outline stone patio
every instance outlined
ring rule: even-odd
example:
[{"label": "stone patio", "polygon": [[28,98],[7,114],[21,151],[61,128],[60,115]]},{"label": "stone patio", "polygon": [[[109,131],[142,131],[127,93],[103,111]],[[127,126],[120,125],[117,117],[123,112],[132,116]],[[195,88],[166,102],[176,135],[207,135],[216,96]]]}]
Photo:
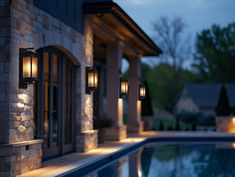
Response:
[{"label": "stone patio", "polygon": [[29,172],[17,177],[50,177],[55,176],[79,167],[101,159],[110,154],[124,149],[134,145],[145,140],[150,137],[159,138],[159,140],[166,138],[192,138],[192,142],[194,138],[210,138],[223,137],[228,138],[226,137],[231,137],[235,139],[235,134],[224,133],[218,132],[144,132],[139,135],[131,135],[130,137],[123,140],[119,142],[107,142],[103,144],[99,145],[99,147],[88,152],[84,153],[73,153],[46,161],[42,163],[42,168]]}]

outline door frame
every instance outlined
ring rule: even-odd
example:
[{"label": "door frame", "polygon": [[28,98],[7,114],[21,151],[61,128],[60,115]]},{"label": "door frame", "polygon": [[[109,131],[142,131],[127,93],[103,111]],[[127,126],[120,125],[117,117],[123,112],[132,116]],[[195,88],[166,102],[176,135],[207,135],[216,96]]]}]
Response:
[{"label": "door frame", "polygon": [[[36,99],[37,108],[36,115],[37,116],[35,124],[36,128],[36,135],[35,133],[36,138],[44,139],[43,133],[44,121],[44,67],[43,69],[44,60],[43,53],[48,51],[49,55],[49,64],[52,63],[53,54],[56,54],[58,57],[58,96],[59,94],[58,101],[58,151],[54,149],[48,150],[47,148],[46,152],[42,147],[43,153],[43,158],[44,160],[49,158],[59,156],[71,152],[75,150],[76,141],[75,126],[75,106],[76,101],[74,96],[71,98],[72,110],[72,124],[71,128],[72,136],[72,143],[67,145],[64,144],[64,140],[65,136],[64,134],[65,130],[64,125],[64,92],[63,85],[64,77],[65,63],[68,62],[71,66],[73,70],[72,73],[72,87],[72,95],[76,95],[75,94],[75,87],[76,89],[75,80],[76,66],[69,57],[68,55],[61,50],[54,47],[44,47],[46,48],[41,48],[37,50],[38,56],[39,57],[38,64],[39,68],[38,69],[38,75],[39,75],[38,79]],[[49,75],[53,75],[52,70],[49,70]],[[48,68],[53,68],[51,64],[50,64]],[[52,98],[52,94],[50,94],[50,99]],[[53,81],[49,79],[51,83]],[[49,91],[53,93],[53,90]],[[51,115],[49,119],[51,121]],[[50,134],[52,130],[51,131],[49,127]]]}]

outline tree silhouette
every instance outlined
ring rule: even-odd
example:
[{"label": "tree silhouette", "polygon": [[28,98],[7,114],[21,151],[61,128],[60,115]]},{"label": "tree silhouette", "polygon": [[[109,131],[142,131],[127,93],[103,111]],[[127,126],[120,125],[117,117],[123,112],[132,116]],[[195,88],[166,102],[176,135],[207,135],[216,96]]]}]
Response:
[{"label": "tree silhouette", "polygon": [[196,44],[196,52],[194,56],[194,62],[193,66],[199,76],[199,80],[203,81],[222,82],[235,82],[235,47],[234,49],[235,43],[235,24],[234,22],[224,27],[220,27],[219,25],[213,25],[211,28],[203,30],[202,32],[197,35]]},{"label": "tree silhouette", "polygon": [[230,106],[229,99],[228,99],[226,87],[223,85],[220,92],[219,99],[217,104],[216,111],[217,116],[226,116],[230,115]]},{"label": "tree silhouette", "polygon": [[142,116],[153,116],[152,100],[149,90],[148,84],[147,81],[144,82],[146,91],[146,96],[142,101]]}]

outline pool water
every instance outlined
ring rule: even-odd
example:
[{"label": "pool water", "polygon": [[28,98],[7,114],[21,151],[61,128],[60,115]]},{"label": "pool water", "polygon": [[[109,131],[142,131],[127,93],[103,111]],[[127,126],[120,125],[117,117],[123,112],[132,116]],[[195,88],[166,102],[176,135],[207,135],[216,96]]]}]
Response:
[{"label": "pool water", "polygon": [[94,171],[87,176],[91,177],[235,177],[235,150],[233,147],[234,144],[225,144],[221,143],[209,144],[192,144],[154,144],[146,146],[135,151],[131,153],[100,169]]}]

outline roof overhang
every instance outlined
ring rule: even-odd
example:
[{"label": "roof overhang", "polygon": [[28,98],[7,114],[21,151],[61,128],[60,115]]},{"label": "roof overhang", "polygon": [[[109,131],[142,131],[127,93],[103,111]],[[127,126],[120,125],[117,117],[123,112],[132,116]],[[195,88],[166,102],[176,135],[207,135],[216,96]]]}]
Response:
[{"label": "roof overhang", "polygon": [[139,49],[140,49],[142,57],[143,56],[157,56],[162,53],[162,51],[152,40],[131,18],[119,5],[113,2],[96,2],[94,3],[84,3],[83,5],[83,9],[84,15],[95,15],[95,16],[100,18],[110,27],[117,33],[121,34],[123,37],[124,42],[131,42],[130,46],[134,45]]}]

